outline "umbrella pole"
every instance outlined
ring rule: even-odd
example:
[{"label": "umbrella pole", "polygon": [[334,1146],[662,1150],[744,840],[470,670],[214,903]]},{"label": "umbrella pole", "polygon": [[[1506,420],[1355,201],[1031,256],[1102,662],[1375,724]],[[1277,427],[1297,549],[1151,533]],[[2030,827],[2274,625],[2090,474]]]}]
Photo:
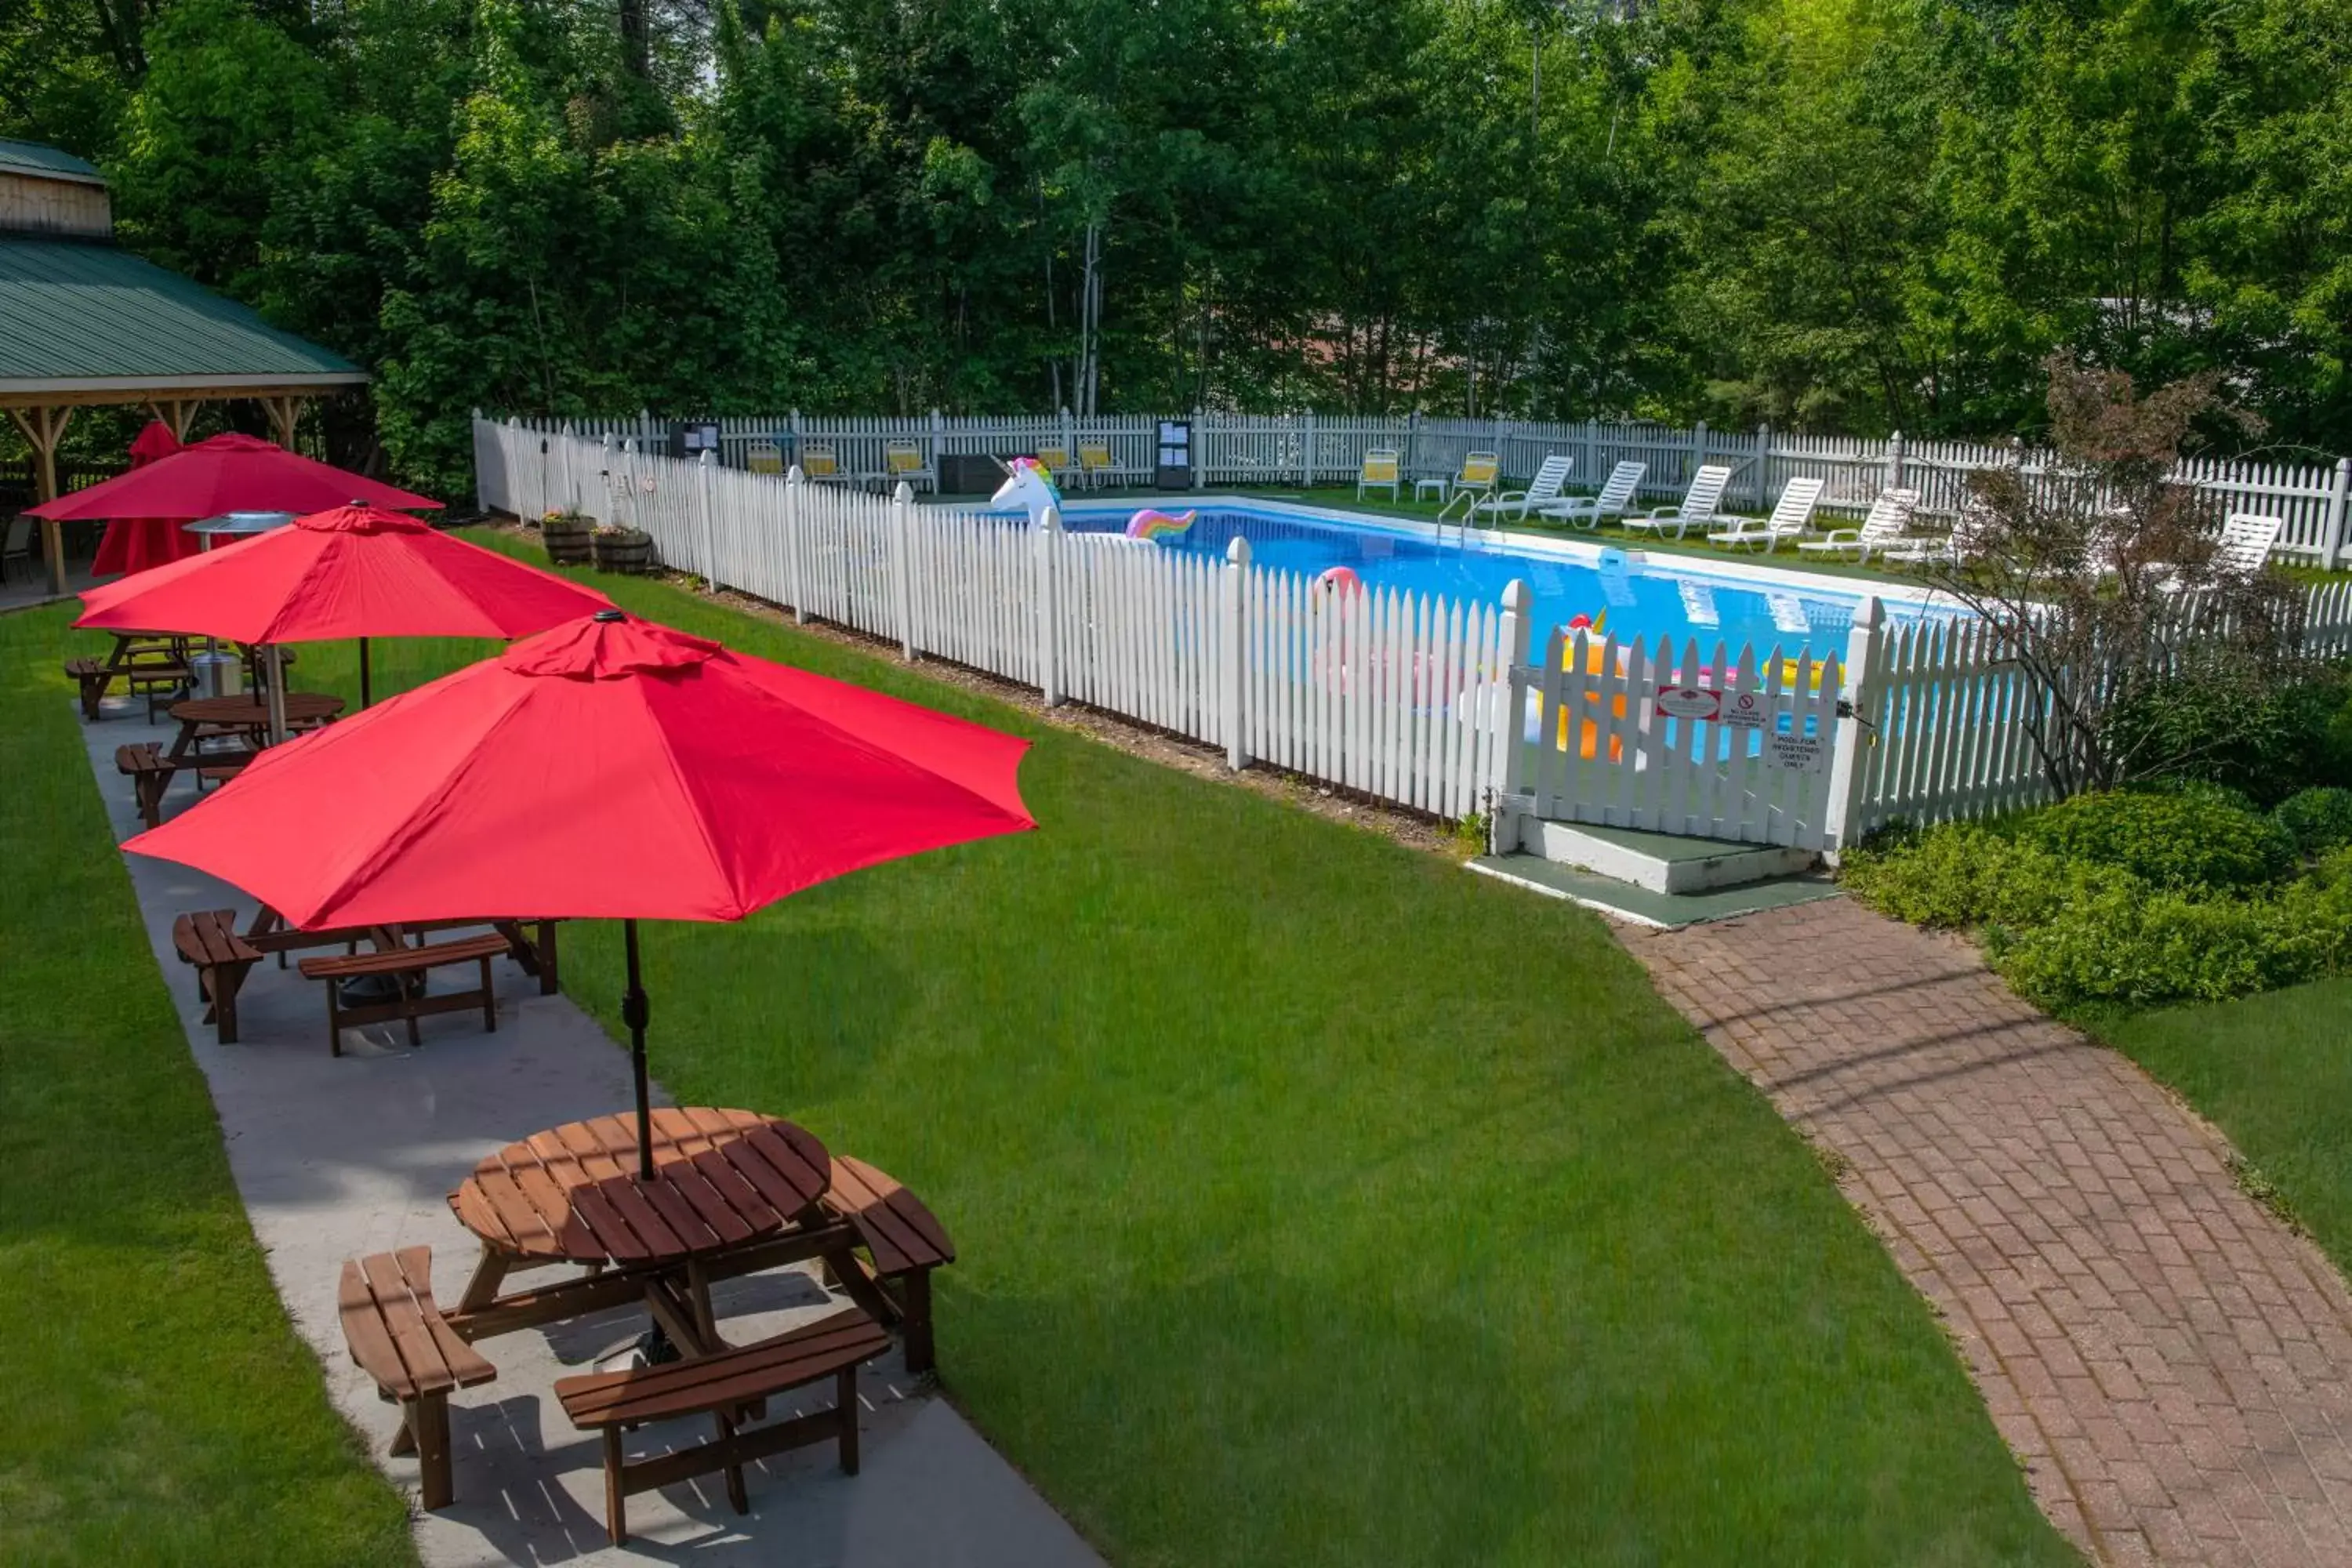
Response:
[{"label": "umbrella pole", "polygon": [[285,710],[283,668],[280,645],[271,644],[268,650],[268,730],[271,744],[281,743],[289,737]]},{"label": "umbrella pole", "polygon": [[372,704],[369,655],[369,639],[362,636],[358,640],[360,696],[360,705],[363,710]]},{"label": "umbrella pole", "polygon": [[649,1018],[649,1003],[641,983],[638,933],[635,919],[624,921],[626,977],[626,988],[623,1001],[623,1016],[631,1032],[631,1052],[637,1119],[640,1180],[650,1181],[654,1173],[651,1142],[648,1077],[644,1032]]}]

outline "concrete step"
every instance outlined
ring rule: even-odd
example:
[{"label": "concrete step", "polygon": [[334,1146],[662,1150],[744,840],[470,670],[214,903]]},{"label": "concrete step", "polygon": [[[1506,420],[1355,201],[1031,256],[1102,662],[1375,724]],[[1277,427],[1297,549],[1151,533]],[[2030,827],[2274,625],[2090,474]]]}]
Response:
[{"label": "concrete step", "polygon": [[1770,909],[1838,896],[1837,885],[1824,875],[1811,874],[1685,895],[1658,893],[1525,853],[1497,857],[1480,857],[1467,863],[1468,869],[1548,897],[1567,900],[1631,923],[1672,929],[1702,922],[1736,918]]},{"label": "concrete step", "polygon": [[1522,826],[1522,850],[1558,864],[1589,870],[1654,893],[1685,895],[1769,881],[1800,874],[1812,868],[1820,857],[1812,850],[1676,836],[1626,828],[1544,820]]}]

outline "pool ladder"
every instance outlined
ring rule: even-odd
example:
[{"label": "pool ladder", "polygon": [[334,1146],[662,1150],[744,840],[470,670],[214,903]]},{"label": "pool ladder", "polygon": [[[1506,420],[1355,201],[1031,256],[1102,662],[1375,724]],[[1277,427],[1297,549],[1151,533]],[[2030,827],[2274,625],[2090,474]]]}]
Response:
[{"label": "pool ladder", "polygon": [[1457,500],[1465,503],[1457,524],[1459,531],[1458,542],[1466,546],[1467,533],[1473,523],[1477,504],[1482,492],[1466,489],[1456,490],[1442,506],[1436,520],[1439,542],[1442,545],[1444,525]]}]

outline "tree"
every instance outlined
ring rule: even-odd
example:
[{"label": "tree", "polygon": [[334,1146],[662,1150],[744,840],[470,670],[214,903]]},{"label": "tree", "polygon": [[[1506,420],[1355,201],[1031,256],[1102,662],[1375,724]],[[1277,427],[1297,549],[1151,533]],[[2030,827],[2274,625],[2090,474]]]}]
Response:
[{"label": "tree", "polygon": [[2038,472],[2013,466],[1973,471],[1952,562],[1938,584],[1986,623],[2027,688],[2019,710],[2048,782],[2061,797],[2169,772],[2185,759],[2159,753],[2157,729],[2117,722],[2160,688],[2186,681],[2209,693],[2255,695],[2274,687],[2296,661],[2298,594],[2271,569],[2242,570],[2217,553],[2214,500],[2175,475],[2199,423],[2231,415],[2210,374],[2189,378],[2141,397],[2127,375],[2054,356],[2047,364],[2053,460]]}]

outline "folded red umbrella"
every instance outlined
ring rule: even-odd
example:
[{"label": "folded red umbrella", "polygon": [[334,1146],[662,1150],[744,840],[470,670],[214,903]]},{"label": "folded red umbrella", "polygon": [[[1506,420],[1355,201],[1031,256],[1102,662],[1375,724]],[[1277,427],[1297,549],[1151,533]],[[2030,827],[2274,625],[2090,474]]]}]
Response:
[{"label": "folded red umbrella", "polygon": [[419,921],[481,914],[624,918],[629,971],[625,1003],[637,1076],[642,1153],[650,1174],[644,1052],[645,1000],[637,969],[636,918],[730,921],[816,882],[900,857],[1036,826],[1017,789],[1024,741],[865,689],[753,658],[606,609],[261,755],[233,783],[125,847],[194,867],[244,889],[302,928]]},{"label": "folded red umbrella", "polygon": [[216,437],[106,481],[28,509],[27,515],[56,520],[145,518],[190,521],[242,510],[307,513],[357,501],[399,510],[438,509],[442,503],[293,453],[267,441],[236,433]]},{"label": "folded red umbrella", "polygon": [[291,525],[84,592],[79,627],[184,633],[262,645],[358,637],[362,640],[362,702],[368,695],[364,639],[373,637],[523,637],[609,606],[604,595],[521,562],[438,531],[415,518],[368,506],[341,506],[296,519]]},{"label": "folded red umbrella", "polygon": [[[200,540],[186,531],[184,520],[155,518],[119,518],[108,523],[93,562],[92,574],[100,576],[134,574],[201,551]],[[160,420],[150,420],[128,449],[131,468],[138,469],[185,449],[168,426]]]}]

